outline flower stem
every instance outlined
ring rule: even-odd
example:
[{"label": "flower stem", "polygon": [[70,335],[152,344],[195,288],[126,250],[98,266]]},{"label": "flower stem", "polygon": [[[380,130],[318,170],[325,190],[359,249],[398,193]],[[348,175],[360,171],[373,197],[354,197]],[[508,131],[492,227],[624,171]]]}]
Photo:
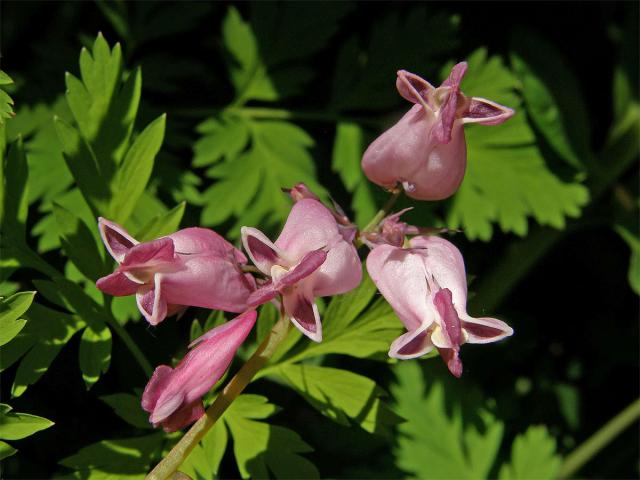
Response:
[{"label": "flower stem", "polygon": [[595,455],[606,446],[617,436],[629,426],[640,418],[640,398],[634,401],[621,412],[609,421],[593,435],[567,456],[560,470],[558,478],[563,479],[569,478],[591,459]]},{"label": "flower stem", "polygon": [[368,223],[360,233],[371,232],[389,212],[396,202],[402,192],[402,188],[397,187],[389,191],[391,195],[385,204]]},{"label": "flower stem", "polygon": [[289,326],[289,319],[283,314],[280,319],[274,326],[271,331],[249,359],[225,387],[205,413],[188,431],[173,448],[165,458],[147,475],[146,480],[166,480],[177,470],[193,449],[231,404],[250,382],[256,373],[264,366],[275,351],[280,343],[286,336]]}]

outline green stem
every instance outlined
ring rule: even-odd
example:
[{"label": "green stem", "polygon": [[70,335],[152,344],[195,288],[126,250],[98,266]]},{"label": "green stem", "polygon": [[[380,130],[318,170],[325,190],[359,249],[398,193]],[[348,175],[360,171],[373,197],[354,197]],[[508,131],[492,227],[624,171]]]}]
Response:
[{"label": "green stem", "polygon": [[380,209],[367,225],[364,228],[361,233],[369,232],[373,230],[382,220],[390,211],[396,202],[402,192],[402,188],[395,188],[390,190],[391,194],[384,206]]},{"label": "green stem", "polygon": [[153,374],[153,368],[144,354],[123,326],[112,316],[108,314],[108,322],[111,327],[117,334],[134,357],[148,378]]},{"label": "green stem", "polygon": [[177,470],[193,449],[231,404],[250,382],[258,371],[265,365],[280,343],[287,335],[289,324],[289,319],[283,315],[254,353],[233,378],[232,378],[205,413],[188,431],[173,448],[165,458],[147,475],[146,480],[166,480]]},{"label": "green stem", "polygon": [[621,412],[609,421],[594,434],[566,457],[558,476],[559,479],[565,479],[570,477],[589,461],[623,431],[640,418],[640,398],[633,402]]}]

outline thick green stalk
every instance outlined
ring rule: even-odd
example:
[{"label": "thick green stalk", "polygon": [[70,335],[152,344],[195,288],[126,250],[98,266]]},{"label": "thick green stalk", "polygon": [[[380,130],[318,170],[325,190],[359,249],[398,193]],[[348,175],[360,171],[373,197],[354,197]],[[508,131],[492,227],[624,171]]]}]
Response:
[{"label": "thick green stalk", "polygon": [[638,399],[609,421],[594,434],[566,457],[558,476],[559,479],[565,479],[570,477],[575,473],[623,431],[635,422],[640,418],[640,399]]},{"label": "thick green stalk", "polygon": [[188,431],[173,448],[165,458],[147,475],[146,480],[166,480],[174,474],[193,449],[231,404],[250,382],[258,371],[265,365],[280,343],[285,338],[288,331],[289,323],[288,317],[282,315],[280,319],[274,326],[270,332],[251,357],[225,387],[205,413]]}]

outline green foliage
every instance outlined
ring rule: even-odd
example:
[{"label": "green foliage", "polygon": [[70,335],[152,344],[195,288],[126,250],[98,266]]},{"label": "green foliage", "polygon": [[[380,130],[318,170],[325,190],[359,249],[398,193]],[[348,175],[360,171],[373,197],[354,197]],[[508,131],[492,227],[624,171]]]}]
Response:
[{"label": "green foliage", "polygon": [[[12,118],[15,114],[13,108],[14,103],[10,96],[2,89],[0,89],[0,126],[4,125],[6,119]],[[0,70],[0,86],[9,85],[13,83],[13,80],[4,72]]]},{"label": "green foliage", "polygon": [[[481,479],[488,478],[500,446],[503,435],[504,426],[492,413],[476,403],[475,407],[481,407],[471,414],[472,410],[465,409],[461,397],[449,392],[441,381],[432,383],[427,391],[420,365],[414,362],[403,362],[394,367],[398,383],[391,388],[397,405],[397,413],[408,421],[398,426],[399,435],[396,453],[397,465],[417,478],[425,479]],[[465,398],[469,401],[469,391]]]},{"label": "green foliage", "polygon": [[640,295],[640,238],[637,234],[635,235],[627,228],[622,225],[617,225],[616,230],[627,244],[631,251],[631,255],[628,273],[628,280],[631,287],[636,294]]},{"label": "green foliage", "polygon": [[63,147],[65,160],[85,199],[96,215],[101,215],[123,224],[132,213],[149,180],[155,159],[164,138],[165,119],[164,114],[149,124],[132,142],[131,138],[140,100],[141,82],[141,73],[139,69],[131,73],[123,80],[122,54],[119,44],[111,49],[100,33],[94,43],[91,54],[87,49],[82,49],[80,56],[81,80],[67,72],[66,80],[67,86],[66,99],[78,128],[73,127],[59,118],[55,119],[57,132]]},{"label": "green foliage", "polygon": [[[448,223],[451,228],[462,228],[468,238],[488,241],[492,235],[492,222],[497,222],[502,230],[524,236],[528,230],[527,217],[533,217],[539,224],[561,229],[565,227],[565,217],[577,217],[589,198],[588,190],[580,184],[563,182],[549,170],[536,144],[534,133],[528,125],[523,113],[519,112],[505,124],[489,128],[473,125],[466,129],[468,152],[468,166],[464,181],[454,197],[448,213]],[[517,79],[503,64],[499,57],[488,57],[486,50],[480,49],[468,57],[469,73],[463,82],[462,87],[466,94],[482,96],[518,109],[520,101],[513,91],[517,85]]]},{"label": "green foliage", "polygon": [[228,435],[227,428],[223,422],[219,421],[211,428],[182,464],[178,470],[188,475],[194,480],[208,480],[218,477],[218,470],[227,446],[228,440]]},{"label": "green foliage", "polygon": [[36,292],[19,292],[7,298],[0,298],[0,346],[5,345],[19,334],[27,322],[24,319],[20,318],[29,308]]},{"label": "green foliage", "polygon": [[233,439],[234,451],[238,468],[243,478],[269,478],[269,471],[277,478],[319,478],[319,474],[315,466],[300,454],[312,451],[311,447],[304,442],[295,432],[286,428],[269,424],[261,420],[268,418],[277,412],[278,408],[262,396],[245,394],[237,398],[224,415],[224,421],[228,428]]},{"label": "green foliage", "polygon": [[142,410],[139,396],[125,393],[118,393],[114,394],[106,395],[100,397],[100,399],[110,406],[119,417],[132,426],[143,429],[151,429],[152,427],[148,420],[148,416],[146,412]]},{"label": "green foliage", "polygon": [[349,425],[352,421],[368,432],[391,436],[389,427],[398,423],[398,418],[379,398],[385,394],[374,381],[366,377],[341,369],[301,364],[286,364],[275,369],[271,375],[279,378],[292,388],[301,394],[310,404],[324,415],[342,425]]},{"label": "green foliage", "polygon": [[556,453],[556,443],[544,426],[531,426],[524,434],[517,436],[513,444],[510,463],[501,467],[499,476],[500,480],[549,480],[557,478],[561,464],[561,459]]},{"label": "green foliage", "polygon": [[99,480],[111,478],[117,478],[129,480],[143,479],[148,471],[152,460],[161,450],[164,438],[163,433],[154,433],[152,434],[128,439],[104,440],[82,448],[75,454],[60,460],[60,464],[75,471],[74,477],[86,480]]}]

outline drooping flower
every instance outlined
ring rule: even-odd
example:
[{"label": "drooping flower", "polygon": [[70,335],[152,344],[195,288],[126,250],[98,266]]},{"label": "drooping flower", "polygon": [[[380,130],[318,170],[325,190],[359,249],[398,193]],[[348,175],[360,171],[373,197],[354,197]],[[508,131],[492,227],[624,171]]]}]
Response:
[{"label": "drooping flower", "polygon": [[437,89],[419,76],[403,70],[399,71],[396,86],[401,96],[415,104],[396,124],[376,139],[366,150],[362,159],[362,167],[366,175],[372,182],[387,188],[394,188],[399,182],[410,197],[420,200],[441,200],[455,193],[462,181],[466,167],[466,145],[463,126],[467,123],[479,123],[485,125],[498,125],[514,115],[514,110],[482,98],[465,96],[460,90],[460,83],[467,69],[466,61],[454,66],[448,78]]},{"label": "drooping flower", "polygon": [[149,420],[155,427],[161,425],[166,432],[176,431],[194,422],[204,414],[202,396],[209,391],[222,376],[229,366],[238,348],[245,340],[255,323],[257,314],[254,310],[250,310],[232,320],[209,331],[189,345],[191,349],[174,369],[166,365],[162,365],[156,368],[142,395],[142,408],[151,414]]},{"label": "drooping flower", "polygon": [[276,241],[272,242],[260,231],[254,228],[242,227],[241,231],[243,244],[250,258],[260,271],[270,277],[270,281],[251,295],[248,303],[253,306],[265,303],[282,293],[284,310],[296,327],[314,341],[322,341],[322,330],[318,310],[315,304],[315,297],[334,295],[346,292],[356,287],[361,281],[361,266],[355,247],[342,236],[335,219],[329,210],[317,200],[310,198],[303,198],[295,203],[280,235]]},{"label": "drooping flower", "polygon": [[467,288],[464,263],[461,253],[451,242],[435,236],[421,236],[410,239],[410,248],[400,248],[390,245],[378,245],[369,254],[366,262],[368,272],[381,293],[390,304],[408,331],[396,339],[390,347],[389,356],[400,359],[409,359],[419,357],[437,348],[452,374],[458,377],[462,374],[462,363],[459,356],[460,346],[465,343],[487,343],[497,341],[511,335],[514,331],[502,321],[489,317],[473,318],[466,312]]},{"label": "drooping flower", "polygon": [[241,271],[240,265],[248,262],[244,254],[215,232],[202,228],[188,228],[155,240],[141,243],[131,237],[121,226],[99,217],[99,230],[107,250],[119,264],[114,273],[100,279],[95,283],[101,291],[116,296],[126,296],[135,294],[139,310],[152,325],[156,325],[166,317],[187,306],[210,308],[239,313],[247,309],[247,299],[256,286],[252,276]]}]

